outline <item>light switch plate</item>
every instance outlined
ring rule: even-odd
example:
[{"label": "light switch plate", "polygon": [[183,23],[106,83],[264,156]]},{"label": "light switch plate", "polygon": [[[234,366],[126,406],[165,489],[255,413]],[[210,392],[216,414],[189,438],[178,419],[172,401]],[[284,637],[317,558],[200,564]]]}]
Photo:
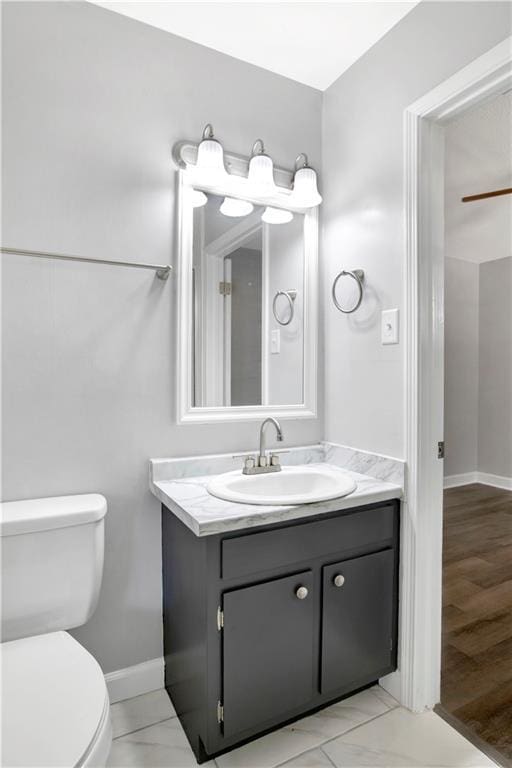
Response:
[{"label": "light switch plate", "polygon": [[280,354],[280,333],[279,329],[271,331],[271,354]]},{"label": "light switch plate", "polygon": [[392,344],[397,344],[399,340],[399,309],[391,309],[389,310],[382,311],[381,320],[381,342],[383,345]]}]

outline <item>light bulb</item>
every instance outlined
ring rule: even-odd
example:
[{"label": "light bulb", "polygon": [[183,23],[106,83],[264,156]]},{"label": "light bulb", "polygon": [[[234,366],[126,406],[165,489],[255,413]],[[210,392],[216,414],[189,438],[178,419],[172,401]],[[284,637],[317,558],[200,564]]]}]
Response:
[{"label": "light bulb", "polygon": [[230,217],[240,217],[248,215],[252,212],[254,207],[252,203],[244,200],[234,198],[226,197],[220,207],[220,212],[224,215]]},{"label": "light bulb", "polygon": [[207,202],[208,199],[206,193],[196,189],[192,189],[192,208],[196,208],[204,206]]},{"label": "light bulb", "polygon": [[212,126],[208,123],[203,132],[203,137],[197,149],[197,157],[195,167],[195,171],[199,176],[203,183],[212,185],[221,182],[226,175],[222,145],[214,138]]},{"label": "light bulb", "polygon": [[315,170],[307,165],[307,159],[304,155],[305,159],[304,166],[296,170],[294,177],[293,191],[290,200],[295,206],[308,208],[317,206],[322,202],[322,198],[319,193],[317,187],[317,175]]},{"label": "light bulb", "polygon": [[253,154],[249,162],[248,181],[251,186],[252,193],[256,196],[270,196],[274,194],[276,190],[273,174],[273,161],[263,150],[263,145],[261,142],[261,152],[258,154]]},{"label": "light bulb", "polygon": [[261,217],[262,221],[271,224],[279,224],[286,223],[290,222],[293,218],[293,213],[289,210],[272,207],[266,207]]}]

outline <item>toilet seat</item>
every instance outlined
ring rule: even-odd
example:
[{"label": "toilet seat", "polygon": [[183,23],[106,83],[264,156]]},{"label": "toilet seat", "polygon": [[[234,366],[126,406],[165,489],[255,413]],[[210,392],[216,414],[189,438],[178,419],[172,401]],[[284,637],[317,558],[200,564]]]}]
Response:
[{"label": "toilet seat", "polygon": [[60,631],[1,643],[0,650],[2,665],[2,763],[10,768],[17,766],[60,767],[103,765],[107,759],[111,741],[111,730],[108,694],[103,674],[96,660],[66,632]]}]

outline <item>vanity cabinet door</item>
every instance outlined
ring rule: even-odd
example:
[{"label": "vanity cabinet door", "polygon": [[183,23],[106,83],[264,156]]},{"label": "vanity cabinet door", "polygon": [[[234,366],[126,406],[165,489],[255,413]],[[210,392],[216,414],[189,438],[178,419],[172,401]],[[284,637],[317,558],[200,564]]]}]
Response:
[{"label": "vanity cabinet door", "polygon": [[394,612],[394,550],[388,550],[323,567],[323,574],[321,689],[322,693],[363,685],[392,669],[394,658],[392,648]]},{"label": "vanity cabinet door", "polygon": [[228,737],[280,717],[285,720],[287,713],[297,710],[314,696],[314,644],[313,577],[310,570],[295,575],[223,593],[224,624],[223,633],[223,678],[224,736]]}]

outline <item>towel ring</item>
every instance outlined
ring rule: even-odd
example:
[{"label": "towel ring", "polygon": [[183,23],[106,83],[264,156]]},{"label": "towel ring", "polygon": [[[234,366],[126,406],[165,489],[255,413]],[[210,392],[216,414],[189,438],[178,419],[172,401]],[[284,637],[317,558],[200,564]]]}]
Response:
[{"label": "towel ring", "polygon": [[[285,291],[281,290],[277,291],[274,297],[272,306],[274,318],[280,325],[285,326],[289,325],[293,319],[294,315],[294,303],[296,299],[297,295],[297,291],[294,289],[290,289]],[[281,320],[278,315],[276,309],[276,304],[279,296],[283,296],[287,299],[289,306],[289,316],[287,320]]]},{"label": "towel ring", "polygon": [[[336,277],[333,282],[332,289],[332,299],[337,309],[344,314],[349,314],[355,312],[361,304],[363,297],[364,270],[357,269],[356,270],[350,271],[342,270]],[[355,305],[349,309],[344,309],[337,300],[336,292],[337,284],[340,278],[346,276],[348,276],[355,280],[358,286],[359,292],[359,296]]]}]

